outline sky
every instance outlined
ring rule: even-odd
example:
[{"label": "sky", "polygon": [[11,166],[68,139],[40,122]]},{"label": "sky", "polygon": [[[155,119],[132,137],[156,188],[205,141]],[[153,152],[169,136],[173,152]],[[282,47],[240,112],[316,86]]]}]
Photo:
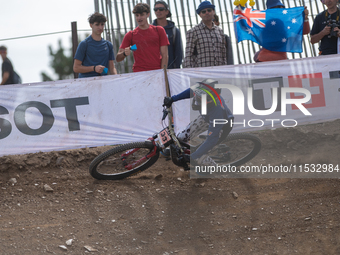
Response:
[{"label": "sky", "polygon": [[[64,49],[71,49],[71,32],[51,35],[32,37],[20,39],[4,40],[4,39],[27,36],[66,31],[71,31],[71,22],[77,21],[77,30],[90,30],[83,32],[78,32],[78,38],[84,39],[86,33],[90,35],[91,29],[87,20],[90,15],[94,12],[94,0],[60,0],[56,1],[44,0],[31,0],[27,1],[21,0],[3,0],[1,3],[0,28],[0,45],[7,46],[7,56],[11,61],[16,72],[21,76],[23,83],[33,83],[42,81],[41,72],[44,72],[54,79],[57,79],[52,68],[50,67],[49,44],[55,52],[58,48],[58,40],[61,39]],[[66,55],[71,54],[71,52],[65,52]],[[2,65],[2,60],[0,56],[0,62]]]}]

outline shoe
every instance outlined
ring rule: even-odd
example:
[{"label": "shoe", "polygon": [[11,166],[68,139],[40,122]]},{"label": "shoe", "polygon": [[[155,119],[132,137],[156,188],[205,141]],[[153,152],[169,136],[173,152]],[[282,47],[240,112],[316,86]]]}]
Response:
[{"label": "shoe", "polygon": [[216,162],[209,156],[208,155],[204,155],[199,158],[195,160],[192,159],[193,162],[191,162],[195,165],[208,166],[212,166],[216,167],[218,166]]},{"label": "shoe", "polygon": [[162,156],[164,156],[166,158],[170,158],[170,148],[165,148],[164,150],[160,152]]}]

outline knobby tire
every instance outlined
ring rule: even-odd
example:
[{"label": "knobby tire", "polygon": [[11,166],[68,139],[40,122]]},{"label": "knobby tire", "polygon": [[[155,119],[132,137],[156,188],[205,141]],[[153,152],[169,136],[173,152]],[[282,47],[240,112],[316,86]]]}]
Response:
[{"label": "knobby tire", "polygon": [[[140,149],[144,149],[144,154],[135,156],[135,155],[128,156],[129,161],[131,157],[135,157],[137,159],[134,161],[132,163],[137,161],[144,156],[152,152],[154,146],[151,141],[145,141],[143,142],[137,142],[125,144],[108,150],[102,153],[95,158],[90,164],[89,171],[92,177],[99,180],[120,180],[145,170],[154,164],[158,160],[159,156],[159,151],[157,150],[155,155],[151,157],[146,159],[146,161],[139,165],[129,170],[124,169],[123,162],[120,156],[123,152],[138,148]],[[101,170],[101,166],[105,167],[105,172]]]},{"label": "knobby tire", "polygon": [[[231,148],[231,154],[236,153],[238,157],[235,161],[231,160],[225,164],[223,163],[219,165],[227,165],[234,166],[236,167],[244,164],[249,161],[253,158],[260,152],[261,148],[261,141],[257,136],[247,133],[237,133],[235,134],[229,134],[228,137],[221,143],[225,143],[226,145],[230,145],[231,143],[235,143]],[[246,141],[249,146],[249,147],[245,148],[241,148],[241,141]]]}]

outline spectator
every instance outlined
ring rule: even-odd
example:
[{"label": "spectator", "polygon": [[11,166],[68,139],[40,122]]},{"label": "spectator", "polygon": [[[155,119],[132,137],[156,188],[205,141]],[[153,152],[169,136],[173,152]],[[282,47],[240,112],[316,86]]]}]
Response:
[{"label": "spectator", "polygon": [[184,67],[203,67],[225,65],[227,64],[226,55],[225,38],[222,29],[217,26],[213,23],[213,20],[215,12],[215,5],[213,5],[208,1],[201,2],[196,11],[196,12],[202,19],[201,23],[197,25],[188,31],[186,37],[186,51],[185,56]]},{"label": "spectator", "polygon": [[157,26],[162,26],[165,30],[170,44],[168,47],[168,69],[178,68],[182,65],[183,53],[181,35],[179,29],[175,27],[174,22],[166,19],[171,17],[171,13],[169,7],[167,3],[163,1],[156,1],[154,7],[155,14],[157,18],[154,20],[152,25]]},{"label": "spectator", "polygon": [[133,8],[133,13],[138,24],[138,27],[132,31],[129,31],[124,37],[117,55],[117,62],[123,61],[125,57],[129,56],[131,53],[130,46],[136,44],[137,48],[133,55],[134,57],[133,72],[137,72],[160,69],[168,66],[168,48],[169,42],[164,28],[160,26],[155,26],[148,24],[148,19],[150,15],[150,8],[148,4],[143,3],[139,3]]},{"label": "spectator", "polygon": [[[233,65],[234,63],[233,56],[233,52],[232,48],[231,41],[230,37],[228,35],[224,34],[225,38],[226,53],[227,61],[227,65]],[[219,26],[220,24],[218,15],[215,14],[214,16],[214,20],[213,21],[216,26]]]},{"label": "spectator", "polygon": [[4,46],[0,46],[0,54],[2,58],[3,62],[2,63],[2,80],[0,85],[19,84],[21,83],[21,79],[20,78],[16,73],[13,68],[13,66],[11,62],[7,57],[7,48]]},{"label": "spectator", "polygon": [[[287,59],[287,53],[285,52],[274,51],[268,50],[264,48],[261,48],[260,51],[256,52],[254,56],[254,61],[257,62],[274,61]],[[280,8],[285,8],[284,4],[281,3],[280,0],[267,0],[266,4],[267,8],[267,9]],[[310,31],[310,27],[308,19],[308,10],[305,6],[304,15],[305,15],[303,27],[303,33],[304,35],[309,33]]]},{"label": "spectator", "polygon": [[[88,19],[90,26],[92,30],[92,34],[84,40],[79,43],[74,59],[75,57],[73,68],[74,72],[79,73],[79,78],[90,77],[96,76],[105,75],[109,72],[109,74],[117,74],[117,72],[114,63],[115,58],[113,50],[113,46],[111,42],[104,40],[101,36],[104,30],[104,25],[107,20],[105,16],[95,11]],[[104,68],[108,68],[108,72],[104,72]]]},{"label": "spectator", "polygon": [[319,48],[319,55],[324,55],[335,54],[339,53],[338,50],[338,37],[340,37],[340,31],[338,27],[333,28],[335,33],[331,34],[331,28],[328,24],[330,20],[334,20],[338,25],[339,23],[340,10],[337,6],[338,0],[323,0],[322,3],[326,5],[328,9],[322,12],[315,17],[312,29],[310,34],[311,36],[311,43],[313,44],[317,43],[321,41]]}]

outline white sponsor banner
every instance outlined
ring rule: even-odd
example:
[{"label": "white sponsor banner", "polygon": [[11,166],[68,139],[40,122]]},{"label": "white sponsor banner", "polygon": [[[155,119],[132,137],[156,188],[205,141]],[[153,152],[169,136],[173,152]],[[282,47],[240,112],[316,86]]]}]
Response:
[{"label": "white sponsor banner", "polygon": [[162,104],[165,93],[164,70],[157,70],[143,73],[81,79],[42,83],[5,86],[0,86],[0,155],[31,153],[42,151],[62,150],[76,148],[118,144],[134,141],[144,140],[162,129]]},{"label": "white sponsor banner", "polygon": [[[161,120],[163,99],[165,95],[164,70],[153,71],[111,76],[31,84],[0,86],[0,155],[19,154],[97,146],[119,144],[146,139],[166,126]],[[234,113],[236,123],[233,132],[270,128],[274,122],[276,128],[281,126],[281,120],[293,119],[302,124],[331,120],[339,118],[340,81],[339,77],[340,63],[340,55],[332,56],[261,63],[245,65],[167,70],[172,95],[178,94],[197,82],[209,78],[217,80],[219,84],[234,85],[245,98],[235,97],[228,88],[223,88],[221,95]],[[277,88],[277,105],[281,106],[281,94],[283,88],[305,88],[311,93],[311,100],[302,106],[312,115],[306,115],[292,104],[286,104],[286,115],[282,116],[282,108],[276,107],[271,115],[258,115],[251,112],[256,110],[263,111],[270,109],[273,102],[273,93],[271,88]],[[190,116],[190,100],[183,100],[173,104],[175,127],[177,131],[182,130],[194,116]],[[304,93],[285,93],[286,99],[299,99]],[[253,109],[248,106],[248,88],[251,88]],[[280,121],[267,121],[267,119],[276,119]],[[239,109],[243,104],[244,113]],[[286,125],[295,124],[287,121]]]},{"label": "white sponsor banner", "polygon": [[[221,91],[221,96],[235,115],[233,132],[242,132],[281,127],[292,127],[296,125],[314,123],[340,118],[340,81],[339,77],[340,63],[340,56],[336,55],[294,60],[289,60],[234,66],[223,66],[176,70],[169,70],[169,81],[172,94],[178,94],[181,90],[181,84],[194,84],[209,78],[217,81],[219,86],[226,86]],[[189,100],[183,100],[174,104],[175,123],[182,123],[183,119],[195,119],[199,113],[194,111],[183,113],[183,109],[190,109],[191,104]],[[306,103],[301,103],[309,97]],[[180,126],[177,131],[184,127]],[[275,89],[277,94],[273,94]]]}]

